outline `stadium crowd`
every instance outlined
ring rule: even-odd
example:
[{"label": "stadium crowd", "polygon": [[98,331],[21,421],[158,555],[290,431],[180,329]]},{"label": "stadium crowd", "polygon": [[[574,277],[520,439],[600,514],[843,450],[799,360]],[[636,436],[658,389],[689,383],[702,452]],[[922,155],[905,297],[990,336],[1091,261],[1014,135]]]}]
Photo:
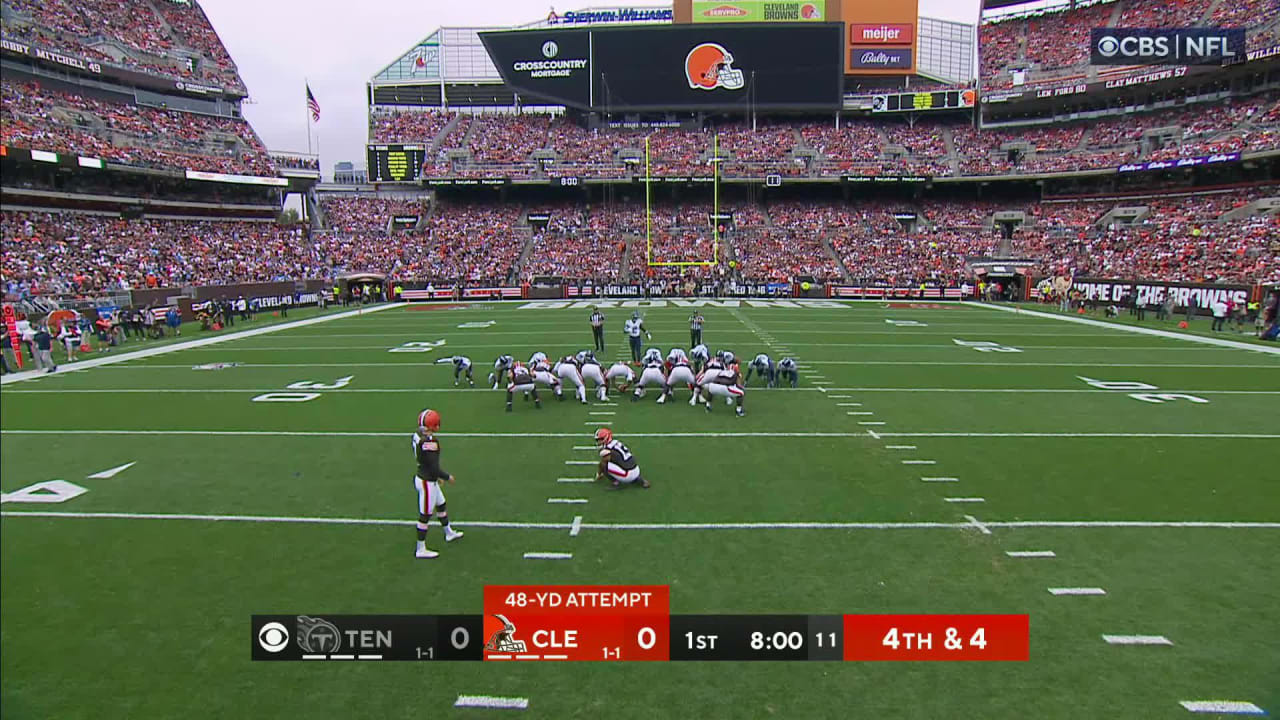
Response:
[{"label": "stadium crowd", "polygon": [[[121,3],[109,0],[6,0],[5,6],[14,12],[5,15],[5,33],[19,41],[37,44],[52,50],[81,56],[93,61],[175,79],[210,84],[244,95],[245,87],[235,65],[202,8],[193,0],[189,3],[128,1],[126,11],[122,11]],[[101,48],[104,43],[115,46],[110,53]]]},{"label": "stadium crowd", "polygon": [[[438,144],[437,156],[423,166],[427,176],[538,178],[543,177],[620,177],[645,174],[645,137],[649,143],[648,171],[657,176],[711,176],[712,137],[718,131],[724,178],[776,174],[795,177],[825,177],[843,175],[981,175],[1057,171],[1114,167],[1126,163],[1280,147],[1280,114],[1275,96],[1256,96],[1249,99],[1082,120],[1050,127],[976,128],[952,121],[922,118],[913,124],[845,118],[838,123],[805,121],[777,122],[755,128],[735,123],[699,130],[663,127],[640,130],[585,129],[568,118],[534,114],[459,116],[459,122]],[[438,137],[453,116],[432,113],[373,111],[369,137],[380,142],[424,142]],[[1173,126],[1177,132],[1153,132]]]},{"label": "stadium crowd", "polygon": [[101,158],[106,162],[148,167],[175,168],[239,174],[270,175],[274,172],[270,156],[250,125],[244,120],[159,109],[55,90],[32,83],[12,82],[0,80],[0,142],[7,145]]},{"label": "stadium crowd", "polygon": [[[1122,201],[1012,203],[935,200],[923,203],[865,201],[852,204],[788,201],[762,206],[738,202],[724,206],[735,218],[720,233],[720,248],[714,248],[707,203],[658,203],[654,207],[652,252],[647,254],[643,203],[533,205],[439,202],[427,213],[414,198],[340,197],[323,201],[330,229],[313,231],[261,222],[124,219],[96,214],[3,212],[3,289],[18,296],[286,279],[329,278],[351,270],[381,272],[393,277],[494,285],[551,274],[610,281],[634,276],[665,279],[728,277],[745,281],[783,280],[799,276],[872,282],[957,284],[969,277],[968,259],[994,256],[1004,243],[991,218],[998,209],[1023,211],[1028,221],[1006,242],[1013,256],[1039,260],[1039,272],[1157,279],[1252,282],[1280,280],[1280,216],[1252,215],[1225,221],[1219,216],[1258,198],[1280,196],[1276,186],[1209,195]],[[1148,212],[1131,225],[1100,222],[1112,207],[1146,205]],[[419,231],[391,232],[388,221],[394,214],[428,214]],[[720,266],[651,268],[645,257],[664,262],[703,262],[718,256]],[[551,215],[545,229],[531,227],[524,219],[531,212]]]}]

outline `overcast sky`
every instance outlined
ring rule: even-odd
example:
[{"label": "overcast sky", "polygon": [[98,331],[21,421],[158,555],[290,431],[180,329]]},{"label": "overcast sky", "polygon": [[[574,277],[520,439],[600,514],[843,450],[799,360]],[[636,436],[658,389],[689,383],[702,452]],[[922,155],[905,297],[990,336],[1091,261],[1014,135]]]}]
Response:
[{"label": "overcast sky", "polygon": [[[308,145],[304,83],[308,81],[321,107],[321,121],[312,127],[312,152],[319,151],[323,175],[330,177],[335,162],[351,161],[363,167],[367,130],[366,83],[371,76],[441,26],[520,25],[546,16],[551,5],[535,0],[484,0],[475,3],[458,0],[361,0],[355,3],[307,0],[200,0],[236,64],[251,96],[243,111],[270,150],[307,152]],[[978,0],[919,0],[920,15],[971,23],[977,20]],[[561,0],[554,5],[559,12],[593,7],[629,5],[625,2],[585,1],[579,4]],[[661,3],[638,1],[633,6],[656,5]]]}]

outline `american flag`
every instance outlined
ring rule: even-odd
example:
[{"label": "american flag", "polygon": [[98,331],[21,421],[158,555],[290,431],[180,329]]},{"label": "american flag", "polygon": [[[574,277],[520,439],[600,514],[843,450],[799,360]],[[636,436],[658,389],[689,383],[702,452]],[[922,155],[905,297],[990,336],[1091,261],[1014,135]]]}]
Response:
[{"label": "american flag", "polygon": [[318,121],[320,118],[320,107],[311,90],[310,91],[309,84],[306,87],[307,104],[312,116],[313,121]]}]

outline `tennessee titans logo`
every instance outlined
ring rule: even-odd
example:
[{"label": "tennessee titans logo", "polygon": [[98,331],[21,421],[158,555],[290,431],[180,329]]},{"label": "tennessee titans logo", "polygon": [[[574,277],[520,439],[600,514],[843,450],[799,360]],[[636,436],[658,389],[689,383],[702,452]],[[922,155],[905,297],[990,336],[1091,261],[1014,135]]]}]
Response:
[{"label": "tennessee titans logo", "polygon": [[337,653],[341,646],[341,638],[338,628],[324,619],[305,616],[297,616],[297,640],[299,646],[304,653],[325,654]]}]

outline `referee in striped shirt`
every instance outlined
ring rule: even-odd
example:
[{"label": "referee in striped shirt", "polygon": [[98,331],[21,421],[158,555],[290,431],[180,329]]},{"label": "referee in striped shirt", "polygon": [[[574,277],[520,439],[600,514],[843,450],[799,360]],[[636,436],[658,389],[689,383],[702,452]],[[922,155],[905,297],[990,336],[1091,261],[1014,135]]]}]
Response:
[{"label": "referee in striped shirt", "polygon": [[590,321],[594,342],[595,351],[600,352],[605,352],[604,333],[604,324],[605,318],[597,306],[590,317]]},{"label": "referee in striped shirt", "polygon": [[702,343],[702,327],[704,322],[704,318],[700,312],[696,311],[689,319],[690,327],[691,347],[695,347]]}]

